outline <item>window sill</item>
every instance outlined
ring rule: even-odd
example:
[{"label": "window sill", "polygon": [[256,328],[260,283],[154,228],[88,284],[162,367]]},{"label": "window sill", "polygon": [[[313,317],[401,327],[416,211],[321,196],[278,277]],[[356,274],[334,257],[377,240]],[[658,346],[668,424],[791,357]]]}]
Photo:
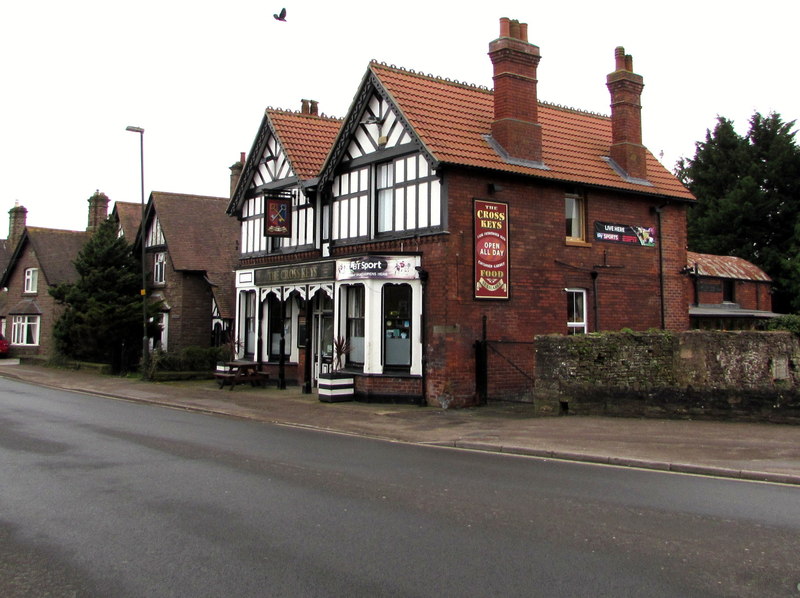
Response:
[{"label": "window sill", "polygon": [[576,239],[570,238],[565,238],[565,246],[582,247],[591,247],[592,244],[583,240]]}]

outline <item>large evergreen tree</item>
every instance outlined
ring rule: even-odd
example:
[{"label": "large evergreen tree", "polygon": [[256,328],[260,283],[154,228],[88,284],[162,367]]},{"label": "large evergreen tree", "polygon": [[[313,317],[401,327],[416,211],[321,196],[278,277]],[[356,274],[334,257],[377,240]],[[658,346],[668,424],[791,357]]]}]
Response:
[{"label": "large evergreen tree", "polygon": [[66,308],[54,327],[54,336],[57,348],[62,354],[76,359],[111,363],[114,372],[123,371],[137,363],[141,352],[142,326],[141,269],[128,243],[118,235],[114,223],[107,219],[95,231],[74,262],[79,278],[77,282],[60,284],[51,289],[50,294]]},{"label": "large evergreen tree", "polygon": [[676,172],[697,198],[697,205],[689,212],[688,225],[689,249],[700,252],[741,257],[756,264],[768,273],[775,283],[774,309],[781,312],[800,311],[800,150],[795,140],[794,121],[785,123],[776,112],[765,117],[756,112],[750,120],[748,133],[743,136],[737,134],[730,120],[720,116],[713,131],[707,131],[705,142],[697,142],[694,159],[680,159]]}]

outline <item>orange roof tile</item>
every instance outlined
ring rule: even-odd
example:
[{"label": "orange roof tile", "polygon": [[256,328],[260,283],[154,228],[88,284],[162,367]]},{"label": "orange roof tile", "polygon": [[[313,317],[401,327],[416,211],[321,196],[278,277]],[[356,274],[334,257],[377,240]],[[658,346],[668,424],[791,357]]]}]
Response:
[{"label": "orange roof tile", "polygon": [[768,282],[772,280],[761,268],[742,258],[731,256],[723,256],[697,253],[689,251],[687,255],[687,266],[693,270],[697,265],[699,275],[704,276]]},{"label": "orange roof tile", "polygon": [[557,180],[588,184],[692,200],[694,196],[651,153],[647,151],[647,168],[649,185],[637,184],[621,177],[606,160],[611,143],[611,122],[609,117],[539,102],[539,120],[543,133],[543,161],[547,169],[512,163],[503,159],[487,141],[493,119],[493,91],[394,67],[372,61],[370,68],[432,156],[440,162],[498,170]]},{"label": "orange roof tile", "polygon": [[335,139],[341,125],[341,119],[270,108],[265,112],[270,126],[284,150],[295,174],[301,179],[306,180],[318,176],[321,168]]}]

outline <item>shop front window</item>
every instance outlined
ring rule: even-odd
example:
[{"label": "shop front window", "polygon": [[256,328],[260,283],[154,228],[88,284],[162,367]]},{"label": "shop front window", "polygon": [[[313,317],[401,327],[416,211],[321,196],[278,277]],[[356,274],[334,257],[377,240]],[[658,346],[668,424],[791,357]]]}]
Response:
[{"label": "shop front window", "polygon": [[412,305],[412,290],[409,284],[385,284],[383,288],[383,314],[384,366],[391,368],[395,367],[400,368],[411,367],[411,347],[412,325],[411,311]]}]

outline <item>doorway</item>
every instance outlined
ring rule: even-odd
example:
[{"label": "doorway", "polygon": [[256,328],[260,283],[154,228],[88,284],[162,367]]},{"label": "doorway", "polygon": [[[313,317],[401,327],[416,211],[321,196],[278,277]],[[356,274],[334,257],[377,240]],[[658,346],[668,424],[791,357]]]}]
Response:
[{"label": "doorway", "polygon": [[312,307],[313,311],[312,318],[312,333],[311,337],[313,359],[312,370],[312,385],[316,388],[320,374],[331,372],[333,357],[333,332],[334,324],[333,299],[323,291],[318,291],[313,298]]}]

